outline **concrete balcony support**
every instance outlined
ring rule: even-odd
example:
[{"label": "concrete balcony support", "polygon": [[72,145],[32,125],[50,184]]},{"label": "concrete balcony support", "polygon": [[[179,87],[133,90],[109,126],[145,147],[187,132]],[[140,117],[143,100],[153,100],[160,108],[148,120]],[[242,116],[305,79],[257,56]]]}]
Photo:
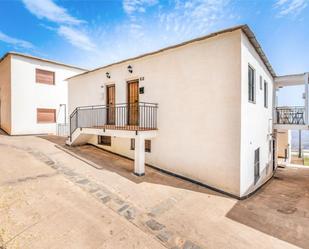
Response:
[{"label": "concrete balcony support", "polygon": [[145,140],[150,140],[158,135],[158,130],[141,131],[119,130],[113,130],[94,128],[79,128],[74,131],[71,138],[66,141],[66,144],[72,146],[77,146],[87,144],[93,136],[108,136],[124,138],[131,139],[135,139],[134,163],[134,174],[138,176],[143,176],[145,173]]},{"label": "concrete balcony support", "polygon": [[139,135],[138,134],[135,138],[135,149],[134,168],[134,174],[138,176],[143,176],[145,173],[145,139],[143,136]]}]

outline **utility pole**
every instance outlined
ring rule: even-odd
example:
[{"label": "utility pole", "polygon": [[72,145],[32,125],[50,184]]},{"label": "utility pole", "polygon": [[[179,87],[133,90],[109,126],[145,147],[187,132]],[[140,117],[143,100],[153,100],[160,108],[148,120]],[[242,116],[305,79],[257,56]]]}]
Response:
[{"label": "utility pole", "polygon": [[66,111],[66,104],[60,104],[60,107],[62,107],[63,105],[64,109],[64,124],[68,123],[66,121],[66,114],[67,116]]},{"label": "utility pole", "polygon": [[301,130],[299,130],[299,152],[298,157],[301,158],[302,157],[301,148]]}]

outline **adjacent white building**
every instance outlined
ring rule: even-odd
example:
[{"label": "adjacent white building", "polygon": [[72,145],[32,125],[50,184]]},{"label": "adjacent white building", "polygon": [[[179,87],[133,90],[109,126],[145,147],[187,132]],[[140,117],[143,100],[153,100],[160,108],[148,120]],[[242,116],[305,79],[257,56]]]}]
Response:
[{"label": "adjacent white building", "polygon": [[4,55],[0,60],[0,125],[2,129],[11,135],[40,134],[56,134],[57,123],[66,123],[67,105],[68,95],[67,78],[86,71],[86,70],[76,67],[15,52],[11,52]]},{"label": "adjacent white building", "polygon": [[144,175],[144,163],[230,194],[237,197],[243,197],[251,193],[272,176],[275,165],[273,131],[273,94],[275,73],[249,27],[245,25],[221,31],[171,47],[95,69],[68,79],[69,85],[69,111],[71,115],[71,136],[67,143],[73,145],[89,143],[115,153],[134,159],[134,174]]}]

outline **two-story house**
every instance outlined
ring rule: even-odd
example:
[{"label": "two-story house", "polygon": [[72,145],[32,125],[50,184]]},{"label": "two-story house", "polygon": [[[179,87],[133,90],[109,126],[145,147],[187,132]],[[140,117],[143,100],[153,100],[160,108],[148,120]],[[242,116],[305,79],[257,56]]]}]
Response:
[{"label": "two-story house", "polygon": [[68,122],[67,115],[68,88],[66,78],[85,72],[87,70],[72,66],[40,58],[14,52],[8,52],[0,60],[0,125],[2,129],[11,135],[40,134],[56,134],[57,124],[64,124]]},{"label": "two-story house", "polygon": [[[68,79],[69,91],[70,135],[67,143],[72,146],[89,143],[115,153],[134,159],[134,173],[139,176],[145,174],[145,163],[152,166],[236,197],[243,198],[251,194],[271,177],[276,167],[276,129],[308,128],[308,74],[292,76],[277,77],[267,58],[253,33],[246,24],[217,32],[173,46],[98,68],[72,77]],[[304,107],[284,109],[276,106],[276,89],[291,84],[306,84],[306,99]]]}]

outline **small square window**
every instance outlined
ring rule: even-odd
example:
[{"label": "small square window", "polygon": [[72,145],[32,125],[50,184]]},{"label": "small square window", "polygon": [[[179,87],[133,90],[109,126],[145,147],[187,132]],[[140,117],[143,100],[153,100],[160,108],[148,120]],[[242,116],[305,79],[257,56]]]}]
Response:
[{"label": "small square window", "polygon": [[135,150],[135,139],[131,139],[130,142],[130,148],[131,150]]},{"label": "small square window", "polygon": [[100,145],[111,146],[111,136],[98,136],[98,144]]},{"label": "small square window", "polygon": [[151,140],[145,140],[145,152],[151,152]]}]

